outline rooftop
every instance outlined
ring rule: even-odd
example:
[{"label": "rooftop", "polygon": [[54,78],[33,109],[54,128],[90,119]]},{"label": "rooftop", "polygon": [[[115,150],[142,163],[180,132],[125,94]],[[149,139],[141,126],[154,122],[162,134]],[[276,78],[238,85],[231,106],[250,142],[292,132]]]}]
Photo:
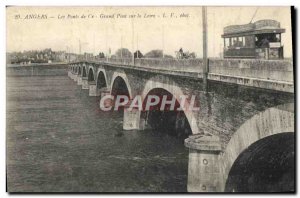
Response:
[{"label": "rooftop", "polygon": [[281,28],[279,22],[275,20],[271,20],[268,19],[264,20],[260,20],[253,23],[246,24],[242,25],[232,25],[224,27],[224,35],[223,33],[222,37],[232,36],[234,36],[237,34],[246,34],[250,35],[252,34],[271,33],[284,33],[285,31],[285,29]]}]

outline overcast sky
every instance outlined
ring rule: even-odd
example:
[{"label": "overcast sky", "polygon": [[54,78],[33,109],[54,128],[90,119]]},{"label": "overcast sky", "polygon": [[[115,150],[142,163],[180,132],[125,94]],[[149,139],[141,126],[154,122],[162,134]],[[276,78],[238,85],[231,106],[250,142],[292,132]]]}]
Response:
[{"label": "overcast sky", "polygon": [[[143,54],[153,49],[164,49],[165,53],[174,56],[181,46],[184,51],[195,52],[198,57],[202,57],[202,7],[7,7],[7,52],[51,48],[56,51],[70,48],[72,52],[79,53],[79,38],[81,42],[81,52],[87,52],[98,53],[101,51],[106,52],[107,48],[111,48],[112,53],[122,46],[130,50],[138,48]],[[221,35],[225,26],[229,25],[244,24],[249,23],[255,12],[258,7],[207,7],[208,29],[208,53],[209,57],[218,57],[223,48],[223,42]],[[292,57],[291,22],[290,7],[260,7],[255,14],[253,21],[264,19],[273,19],[281,22],[281,27],[286,29],[286,33],[282,34],[282,42],[284,46],[284,53],[285,57]],[[43,14],[47,15],[47,19],[24,19],[27,14]],[[77,15],[80,17],[85,14],[86,18],[68,19],[59,19],[58,16]],[[117,18],[118,14],[125,15],[136,14],[140,14],[141,18]],[[106,16],[114,14],[115,19],[100,18],[101,14]],[[155,15],[155,18],[143,18],[146,16]],[[187,17],[180,17],[181,13],[189,16]],[[22,19],[15,19],[19,15]],[[92,16],[93,14],[95,18],[87,18]]]}]

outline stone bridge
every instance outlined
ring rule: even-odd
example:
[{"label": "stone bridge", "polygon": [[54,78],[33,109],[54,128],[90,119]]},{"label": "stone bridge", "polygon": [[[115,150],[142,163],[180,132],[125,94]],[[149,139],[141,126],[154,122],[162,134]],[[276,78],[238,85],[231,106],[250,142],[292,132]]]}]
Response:
[{"label": "stone bridge", "polygon": [[[183,135],[188,135],[184,142],[185,146],[189,148],[188,192],[208,192],[235,191],[230,186],[230,175],[234,172],[233,167],[238,163],[239,159],[248,148],[256,147],[257,152],[262,150],[266,145],[271,144],[275,136],[292,134],[293,139],[294,125],[294,99],[293,62],[289,60],[278,60],[220,59],[208,59],[208,70],[206,74],[202,72],[204,67],[202,59],[181,60],[169,59],[135,59],[134,65],[130,59],[109,59],[100,61],[85,61],[70,63],[68,75],[84,89],[88,89],[90,96],[103,96],[109,94],[127,94],[131,99],[140,94],[144,100],[149,93],[155,93],[160,90],[178,99],[179,95],[196,96],[196,102],[201,109],[197,111],[183,111],[184,119],[177,115],[174,119],[165,118],[164,125],[169,125],[173,131],[185,130]],[[125,106],[123,126],[124,130],[143,130],[148,127],[159,127],[154,124],[160,122],[155,120],[157,113],[145,112],[137,110],[128,112]],[[204,75],[208,76],[207,81],[203,80]],[[170,114],[166,116],[175,116]]]}]

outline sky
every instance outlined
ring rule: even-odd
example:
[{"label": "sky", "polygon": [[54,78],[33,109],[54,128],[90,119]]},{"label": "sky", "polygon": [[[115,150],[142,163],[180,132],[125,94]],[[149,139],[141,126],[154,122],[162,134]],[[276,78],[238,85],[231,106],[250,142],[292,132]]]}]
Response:
[{"label": "sky", "polygon": [[[6,17],[7,52],[29,50],[39,50],[47,48],[57,51],[70,51],[75,53],[79,53],[79,43],[81,43],[81,52],[88,52],[96,54],[100,52],[107,52],[110,47],[112,54],[118,49],[122,47],[127,48],[131,51],[138,49],[144,54],[154,49],[163,49],[165,54],[175,56],[175,52],[183,47],[183,51],[195,52],[198,57],[202,58],[202,7],[182,7],[178,6],[174,7],[16,7],[6,7]],[[208,57],[218,57],[223,48],[223,40],[221,37],[224,27],[229,25],[248,24],[254,15],[253,21],[264,19],[271,19],[279,21],[282,28],[286,28],[286,33],[282,34],[282,43],[284,46],[284,53],[285,57],[292,57],[291,22],[290,7],[207,7],[207,17]],[[47,19],[26,19],[27,14],[41,15],[47,15]],[[115,18],[103,18],[103,16],[112,16]],[[129,15],[135,15],[135,18],[130,18]],[[67,17],[76,15],[78,18]],[[125,14],[127,17],[123,18]]]}]

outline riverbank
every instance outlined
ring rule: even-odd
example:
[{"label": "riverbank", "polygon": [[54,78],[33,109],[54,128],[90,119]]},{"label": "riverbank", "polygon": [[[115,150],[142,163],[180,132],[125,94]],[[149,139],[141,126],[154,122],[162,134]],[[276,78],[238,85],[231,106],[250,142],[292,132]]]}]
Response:
[{"label": "riverbank", "polygon": [[69,64],[63,63],[52,64],[54,63],[50,64],[30,65],[23,66],[25,65],[17,65],[7,66],[6,69],[6,76],[65,76],[67,75],[68,65]]}]

